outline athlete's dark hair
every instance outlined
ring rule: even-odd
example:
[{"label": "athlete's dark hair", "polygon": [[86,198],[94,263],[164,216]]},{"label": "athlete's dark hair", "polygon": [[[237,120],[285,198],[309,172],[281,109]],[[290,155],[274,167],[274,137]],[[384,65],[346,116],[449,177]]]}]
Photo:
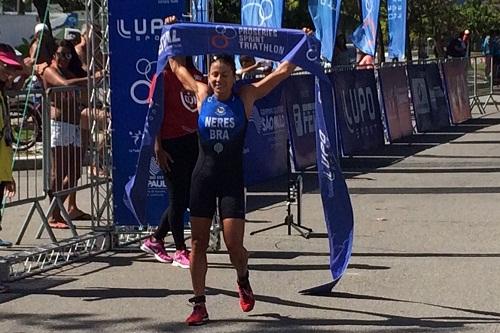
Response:
[{"label": "athlete's dark hair", "polygon": [[236,73],[236,67],[234,57],[230,55],[226,54],[218,54],[212,56],[212,63],[218,61],[222,62],[231,67],[233,73]]},{"label": "athlete's dark hair", "polygon": [[68,49],[70,51],[71,55],[71,59],[69,60],[68,69],[71,72],[77,77],[79,78],[86,77],[87,73],[83,69],[82,63],[77,54],[73,44],[69,41],[65,40],[60,40],[56,42],[56,52],[59,47]]}]

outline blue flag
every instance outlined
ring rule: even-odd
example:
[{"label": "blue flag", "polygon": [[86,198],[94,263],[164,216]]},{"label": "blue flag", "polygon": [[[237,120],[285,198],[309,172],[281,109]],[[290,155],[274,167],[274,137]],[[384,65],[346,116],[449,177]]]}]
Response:
[{"label": "blue flag", "polygon": [[330,255],[330,269],[335,284],[341,278],[347,268],[352,251],[353,237],[353,212],[347,186],[341,170],[337,161],[339,154],[336,132],[336,121],[334,113],[332,86],[328,86],[316,79],[315,83],[316,99],[316,112],[315,116],[316,130],[316,145],[318,174],[324,213],[329,237]]},{"label": "blue flag", "polygon": [[[322,122],[318,131],[317,158],[319,167],[323,203],[332,254],[330,266],[335,282],[341,277],[347,266],[352,245],[352,209],[346,185],[335,157],[336,144],[335,127],[333,116],[333,100],[331,83],[323,71],[320,60],[319,51],[321,47],[317,39],[298,30],[260,28],[223,24],[204,24],[183,23],[163,27],[160,42],[156,74],[160,75],[170,56],[219,53],[234,54],[246,54],[278,61],[287,60],[316,75],[324,90],[330,93],[325,111],[316,116],[317,121]],[[147,185],[147,178],[142,175],[147,172],[147,166],[153,152],[154,138],[160,127],[163,111],[161,104],[155,100],[157,96],[161,97],[161,80],[157,80],[158,84],[152,86],[153,95],[143,132],[142,145],[135,175],[126,186],[126,204],[141,224],[145,215],[145,199],[142,195]]]},{"label": "blue flag", "polygon": [[314,23],[317,38],[321,41],[321,55],[330,61],[333,61],[334,49],[336,37],[336,32],[340,14],[341,0],[326,1],[316,0],[309,0],[308,7],[309,7],[309,11]]},{"label": "blue flag", "polygon": [[245,26],[254,26],[274,28],[280,28],[282,24],[283,5],[284,6],[283,0],[243,0],[241,3],[241,23]]},{"label": "blue flag", "polygon": [[352,37],[352,41],[355,47],[359,49],[366,54],[373,56],[375,56],[377,31],[379,14],[380,4],[380,0],[361,0],[362,10],[362,24],[353,32]]},{"label": "blue flag", "polygon": [[[195,22],[205,23],[209,22],[208,0],[192,0],[191,4],[192,12],[192,21]],[[203,55],[199,55],[194,57],[194,62],[198,70],[203,73],[207,73],[206,57],[202,56]]]},{"label": "blue flag", "polygon": [[388,18],[388,33],[389,37],[388,50],[388,55],[390,59],[395,59],[402,60],[405,56],[406,39],[407,9],[407,5],[406,0],[387,0]]}]

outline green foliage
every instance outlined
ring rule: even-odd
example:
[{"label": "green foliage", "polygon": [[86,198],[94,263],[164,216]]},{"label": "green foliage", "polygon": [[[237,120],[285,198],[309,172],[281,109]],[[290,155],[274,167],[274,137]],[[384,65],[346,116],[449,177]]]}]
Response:
[{"label": "green foliage", "polygon": [[241,20],[240,9],[242,3],[238,0],[214,0],[214,7],[215,9],[214,18],[216,22],[235,23],[239,24]]},{"label": "green foliage", "polygon": [[411,44],[415,45],[429,37],[437,39],[442,35],[445,41],[454,36],[467,29],[471,30],[473,46],[477,46],[482,37],[492,28],[499,27],[500,17],[498,6],[495,6],[494,1],[467,0],[461,5],[453,0],[409,0],[408,7],[408,25],[410,34]]}]

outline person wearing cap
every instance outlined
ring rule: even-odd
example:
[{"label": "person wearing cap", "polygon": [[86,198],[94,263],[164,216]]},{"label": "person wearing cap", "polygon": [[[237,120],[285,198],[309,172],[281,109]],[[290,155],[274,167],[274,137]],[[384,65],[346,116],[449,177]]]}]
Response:
[{"label": "person wearing cap", "polygon": [[[29,48],[29,57],[25,61],[26,64],[35,66],[37,74],[41,76],[45,68],[49,66],[53,55],[55,51],[55,43],[51,33],[46,24],[40,23],[35,25],[34,34],[33,40],[31,42]],[[37,51],[39,48],[38,54],[37,56]]]},{"label": "person wearing cap", "polygon": [[81,35],[80,30],[72,28],[65,28],[64,33],[64,40],[66,40],[70,42],[75,46],[81,43]]},{"label": "person wearing cap", "polygon": [[[12,47],[6,44],[0,44],[0,200],[2,203],[2,212],[3,208],[4,191],[8,199],[15,195],[16,187],[15,182],[12,176],[12,163],[13,157],[11,143],[12,145],[12,134],[10,126],[10,120],[6,103],[5,89],[8,88],[13,79],[23,73],[23,66],[17,57]],[[0,246],[11,246],[12,243],[0,240]],[[0,283],[0,293],[7,291],[7,288]],[[0,213],[0,231],[1,229],[1,219],[2,217]]]}]

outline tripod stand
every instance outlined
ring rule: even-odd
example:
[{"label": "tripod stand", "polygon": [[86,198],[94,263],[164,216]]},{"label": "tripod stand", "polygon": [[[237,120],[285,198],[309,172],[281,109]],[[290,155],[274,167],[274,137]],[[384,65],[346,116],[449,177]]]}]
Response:
[{"label": "tripod stand", "polygon": [[[301,216],[302,218],[302,199],[303,179],[302,175],[293,172],[291,163],[290,142],[288,142],[287,165],[288,184],[287,185],[287,199],[286,203],[287,207],[287,214],[282,223],[261,229],[251,232],[250,235],[254,235],[266,231],[278,228],[283,226],[287,226],[288,231],[287,235],[291,235],[292,228],[296,230],[303,237],[307,239],[313,230],[302,225]],[[297,221],[295,222],[293,213],[292,212],[292,206],[295,202],[297,206]]]}]

